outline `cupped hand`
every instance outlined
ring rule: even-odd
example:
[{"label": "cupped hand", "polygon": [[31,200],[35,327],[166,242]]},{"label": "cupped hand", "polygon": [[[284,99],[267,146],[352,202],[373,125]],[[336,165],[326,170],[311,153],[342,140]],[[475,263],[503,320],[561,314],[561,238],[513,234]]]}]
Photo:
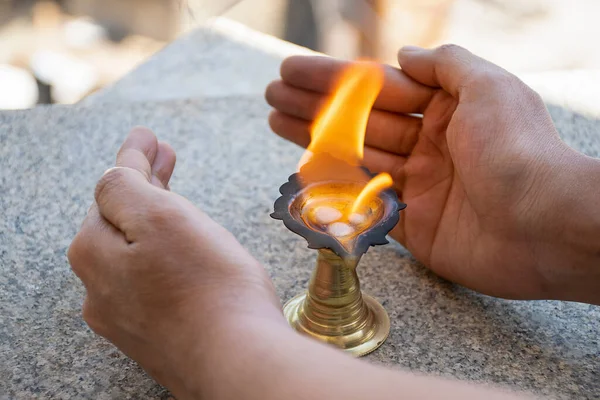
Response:
[{"label": "cupped hand", "polygon": [[[580,291],[591,274],[581,266],[588,263],[577,251],[575,230],[564,216],[565,207],[573,207],[569,179],[583,176],[590,161],[574,151],[561,141],[540,96],[511,74],[457,46],[447,45],[434,50],[406,47],[399,54],[400,70],[386,65],[385,83],[370,115],[365,141],[364,164],[374,172],[387,171],[392,175],[399,195],[408,206],[392,236],[403,244],[415,257],[441,276],[490,295],[513,298],[582,298]],[[347,62],[325,57],[307,57],[295,56],[284,61],[281,68],[281,79],[270,84],[266,92],[266,100],[274,109],[269,120],[273,132],[302,146],[309,144],[311,122],[335,84],[335,77]]]},{"label": "cupped hand", "polygon": [[152,132],[143,128],[136,128],[129,135],[118,154],[116,167],[107,171],[97,184],[94,203],[68,251],[68,258],[74,271],[84,283],[87,293],[83,308],[84,319],[95,332],[107,338],[150,373],[153,377],[176,393],[185,397],[191,370],[197,370],[211,348],[229,329],[232,324],[241,325],[245,319],[253,317],[279,319],[285,324],[278,299],[262,266],[224,229],[182,197],[168,190],[170,178],[175,165],[175,153],[169,145],[158,141]]}]

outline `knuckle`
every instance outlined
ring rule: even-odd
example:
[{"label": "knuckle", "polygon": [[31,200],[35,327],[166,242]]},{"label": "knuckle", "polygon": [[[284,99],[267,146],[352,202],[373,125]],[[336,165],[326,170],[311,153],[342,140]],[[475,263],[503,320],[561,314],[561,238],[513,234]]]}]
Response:
[{"label": "knuckle", "polygon": [[99,314],[94,308],[88,297],[84,302],[82,309],[82,318],[92,331],[102,336],[105,334],[105,329],[104,325],[100,319]]},{"label": "knuckle", "polygon": [[[168,230],[180,223],[182,219],[181,214],[170,198],[159,195],[148,199],[143,203],[134,208],[129,208],[123,211],[127,213],[127,218],[122,227],[127,231],[131,233],[131,238],[148,240],[159,233],[160,238]],[[165,194],[171,194],[166,191]]]},{"label": "knuckle", "polygon": [[80,237],[79,232],[74,238],[71,244],[68,249],[67,253],[67,257],[68,261],[72,264],[76,262],[77,262],[80,257],[80,250],[81,246],[80,241]]},{"label": "knuckle", "polygon": [[467,86],[481,86],[485,85],[486,87],[491,88],[500,87],[505,85],[511,81],[510,77],[507,73],[502,70],[498,68],[487,68],[483,69],[477,69],[472,71],[466,83]]},{"label": "knuckle", "polygon": [[113,193],[119,192],[126,184],[126,172],[125,168],[119,168],[118,167],[107,170],[97,183],[95,191],[95,198],[98,205],[104,205]]},{"label": "knuckle", "polygon": [[170,205],[157,201],[149,205],[146,211],[145,218],[154,229],[163,230],[173,225],[176,226],[181,222],[182,214],[179,209]]},{"label": "knuckle", "polygon": [[76,235],[71,244],[67,252],[67,257],[72,270],[77,276],[81,278],[83,274],[85,266],[87,265],[86,259],[90,256],[89,244],[84,234],[83,236],[81,232]]},{"label": "knuckle", "polygon": [[281,118],[278,111],[272,110],[269,114],[268,118],[268,122],[270,127],[273,132],[278,133],[281,129]]},{"label": "knuckle", "polygon": [[467,89],[468,89],[475,95],[491,94],[500,95],[504,98],[511,95],[514,91],[515,85],[518,84],[518,79],[514,76],[496,65],[491,64],[487,64],[483,67],[474,68],[466,78],[463,85]]},{"label": "knuckle", "polygon": [[435,51],[440,57],[444,58],[448,57],[453,58],[458,58],[462,54],[464,54],[467,50],[462,47],[455,44],[444,44],[438,47],[437,47]]},{"label": "knuckle", "polygon": [[128,213],[129,224],[133,227],[136,226],[135,230],[141,233],[147,233],[165,229],[171,226],[175,226],[183,220],[185,220],[185,213],[181,209],[179,202],[173,193],[165,192],[160,193],[156,192],[152,196],[147,198],[144,202],[139,204],[135,209],[130,209]]},{"label": "knuckle", "polygon": [[516,79],[520,88],[520,91],[524,96],[527,100],[529,102],[535,106],[545,108],[545,103],[541,95],[536,91],[523,82],[519,79]]}]

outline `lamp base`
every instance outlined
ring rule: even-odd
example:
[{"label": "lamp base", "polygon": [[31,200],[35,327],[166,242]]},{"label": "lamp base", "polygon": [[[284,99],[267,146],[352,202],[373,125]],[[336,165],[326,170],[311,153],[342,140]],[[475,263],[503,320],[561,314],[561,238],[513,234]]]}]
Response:
[{"label": "lamp base", "polygon": [[308,299],[308,292],[297,296],[288,301],[283,308],[284,314],[290,325],[297,331],[312,337],[318,340],[335,346],[356,357],[367,355],[381,346],[388,337],[390,330],[390,321],[387,313],[381,304],[371,296],[362,293],[361,310],[355,313],[357,318],[352,318],[352,314],[341,317],[339,313],[340,309],[331,309],[331,316],[323,315],[323,309],[321,309],[317,318],[309,318],[315,314],[311,308],[311,303]]}]

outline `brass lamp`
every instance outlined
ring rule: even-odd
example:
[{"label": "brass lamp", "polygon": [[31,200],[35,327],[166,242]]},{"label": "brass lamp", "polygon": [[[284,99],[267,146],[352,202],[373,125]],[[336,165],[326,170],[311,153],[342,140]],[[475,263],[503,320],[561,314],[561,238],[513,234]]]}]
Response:
[{"label": "brass lamp", "polygon": [[[362,293],[356,269],[361,257],[371,246],[388,244],[386,236],[399,220],[399,212],[407,206],[400,201],[394,189],[387,189],[380,192],[366,204],[358,219],[352,217],[341,224],[347,227],[341,234],[332,229],[333,224],[328,224],[314,217],[314,211],[326,206],[334,215],[347,215],[348,208],[364,186],[365,182],[352,180],[353,174],[331,174],[342,178],[322,181],[306,185],[302,182],[302,172],[291,175],[288,181],[280,187],[281,196],[276,200],[271,218],[282,220],[288,229],[306,239],[310,248],[318,250],[317,262],[306,292],[293,298],[284,305],[284,313],[291,326],[299,332],[326,343],[334,345],[356,356],[366,355],[379,347],[388,337],[390,329],[390,320],[383,306],[372,297]],[[337,160],[336,165],[346,169],[354,168]],[[361,171],[368,179],[374,175],[361,167]],[[311,168],[310,162],[302,168]]]}]

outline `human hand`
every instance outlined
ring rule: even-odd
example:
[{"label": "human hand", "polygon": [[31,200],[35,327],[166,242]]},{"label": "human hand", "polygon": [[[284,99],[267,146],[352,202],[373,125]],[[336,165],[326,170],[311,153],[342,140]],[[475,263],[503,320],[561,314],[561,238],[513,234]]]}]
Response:
[{"label": "human hand", "polygon": [[[600,270],[600,245],[597,240],[581,239],[600,232],[600,217],[594,204],[598,195],[599,163],[573,151],[560,139],[541,98],[513,75],[457,46],[443,46],[434,50],[406,48],[399,53],[401,70],[386,66],[386,80],[369,119],[365,141],[364,164],[374,172],[386,171],[392,175],[400,198],[408,205],[392,235],[419,260],[443,277],[490,295],[513,298],[547,298],[599,302]],[[282,80],[273,82],[266,90],[266,99],[275,109],[269,117],[273,132],[302,146],[308,145],[310,124],[335,82],[335,76],[346,63],[326,57],[290,57],[281,66]]]},{"label": "human hand", "polygon": [[117,167],[106,172],[96,186],[95,201],[69,250],[68,257],[74,271],[84,283],[87,293],[83,308],[84,319],[95,332],[111,341],[126,354],[135,360],[158,381],[168,387],[177,395],[186,397],[198,378],[188,372],[213,367],[200,365],[202,361],[210,359],[207,355],[229,328],[251,317],[285,321],[282,316],[279,301],[263,268],[235,239],[231,234],[200,211],[184,198],[166,189],[175,165],[175,153],[166,143],[158,142],[153,133],[143,128],[135,128],[128,137],[117,155]]}]

